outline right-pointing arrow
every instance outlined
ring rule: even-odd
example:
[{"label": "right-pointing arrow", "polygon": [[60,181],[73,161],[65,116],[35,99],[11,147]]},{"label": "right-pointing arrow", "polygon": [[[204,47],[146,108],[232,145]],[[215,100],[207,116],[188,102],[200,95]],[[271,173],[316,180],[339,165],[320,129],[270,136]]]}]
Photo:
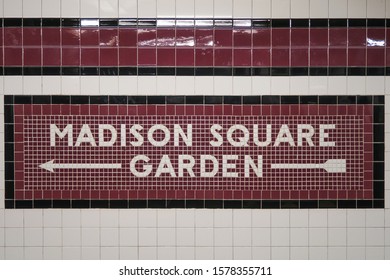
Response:
[{"label": "right-pointing arrow", "polygon": [[284,164],[286,163],[280,164],[271,164],[271,169],[325,169],[327,172],[332,173],[345,173],[346,171],[346,160],[344,159],[330,159],[325,162],[321,164],[304,164],[300,163],[296,164]]}]

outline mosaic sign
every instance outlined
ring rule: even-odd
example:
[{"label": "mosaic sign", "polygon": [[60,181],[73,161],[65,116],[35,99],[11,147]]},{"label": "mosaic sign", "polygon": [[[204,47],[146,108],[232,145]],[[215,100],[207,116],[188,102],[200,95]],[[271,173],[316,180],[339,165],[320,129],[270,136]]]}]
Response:
[{"label": "mosaic sign", "polygon": [[48,97],[49,104],[30,103],[6,105],[6,109],[12,110],[12,124],[6,127],[6,132],[13,141],[6,142],[6,146],[12,144],[12,164],[12,177],[7,177],[12,184],[12,197],[7,206],[26,205],[33,207],[159,207],[250,207],[255,208],[294,207],[360,207],[374,207],[384,200],[377,195],[374,165],[380,147],[373,144],[384,140],[375,135],[377,129],[374,120],[374,111],[377,106],[368,98],[370,102],[361,103],[347,104],[329,103],[302,104],[297,96],[297,101],[282,105],[280,96],[275,99],[280,103],[264,104],[259,97],[259,102],[228,104],[223,102],[211,104],[203,102],[184,102],[180,104],[152,102],[129,104],[129,98],[123,97],[123,102],[95,104],[90,97],[84,97],[80,103],[71,102],[58,104],[55,97]]}]

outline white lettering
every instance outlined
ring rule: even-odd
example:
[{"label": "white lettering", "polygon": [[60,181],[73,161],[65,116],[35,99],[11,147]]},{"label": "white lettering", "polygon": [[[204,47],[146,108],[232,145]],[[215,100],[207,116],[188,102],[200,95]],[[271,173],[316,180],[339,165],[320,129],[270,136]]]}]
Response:
[{"label": "white lettering", "polygon": [[96,143],[89,126],[90,125],[84,124],[81,129],[75,145],[77,147],[78,145],[79,147],[81,143],[90,143],[92,147],[93,146],[96,146]]},{"label": "white lettering", "polygon": [[133,158],[130,163],[130,171],[137,177],[146,177],[150,174],[152,170],[152,167],[153,166],[144,164],[143,167],[144,172],[139,172],[135,167],[138,161],[140,161],[149,162],[150,158],[144,155],[138,155]]},{"label": "white lettering", "polygon": [[172,164],[168,155],[163,155],[156,172],[155,177],[159,177],[162,173],[169,173],[171,177],[176,177]]},{"label": "white lettering", "polygon": [[133,146],[137,147],[142,146],[144,142],[144,137],[138,132],[144,129],[143,128],[141,125],[135,124],[130,129],[130,133],[135,137],[137,141],[132,141],[129,143]]},{"label": "white lettering", "polygon": [[[150,143],[154,146],[158,147],[162,147],[164,146],[169,142],[170,138],[170,133],[167,127],[163,125],[153,125],[148,131],[148,136],[147,136]],[[164,138],[160,141],[155,140],[153,137],[154,132],[158,131],[156,130],[161,130],[164,134]]]},{"label": "white lettering", "polygon": [[[100,124],[99,127],[99,146],[106,147],[112,147],[115,142],[117,138],[117,132],[115,128],[111,125],[107,124]],[[105,141],[104,136],[104,131],[107,130],[111,132],[111,138],[109,141]]]},{"label": "white lettering", "polygon": [[[248,146],[249,136],[249,131],[245,126],[241,125],[234,125],[230,127],[227,132],[227,138],[229,143],[233,146],[237,147],[241,147]],[[240,130],[244,135],[244,137],[239,137],[238,140],[240,141],[235,141],[232,136],[236,130]]]},{"label": "white lettering", "polygon": [[222,136],[216,131],[220,131],[222,130],[222,126],[218,125],[219,124],[214,124],[210,129],[211,134],[218,140],[216,141],[212,140],[210,141],[210,145],[214,147],[218,147],[222,145],[223,144],[223,140]]},{"label": "white lettering", "polygon": [[[201,172],[200,176],[210,178],[208,177],[213,177],[217,174],[219,165],[218,162],[218,161],[214,156],[210,155],[201,155],[200,158]],[[207,172],[206,171],[206,161],[211,161],[213,165],[212,164],[213,168],[211,171]]]},{"label": "white lettering", "polygon": [[258,155],[257,158],[257,167],[250,155],[245,155],[245,177],[250,177],[249,167],[252,167],[252,169],[255,173],[257,177],[262,177],[262,166],[263,162],[262,155]]},{"label": "white lettering", "polygon": [[187,124],[187,136],[184,132],[180,125],[176,124],[174,126],[174,146],[179,146],[179,137],[180,135],[187,147],[188,146],[192,146],[192,124]]},{"label": "white lettering", "polygon": [[187,155],[179,155],[178,157],[179,177],[183,177],[184,172],[184,169],[187,170],[187,171],[190,176],[191,177],[195,177],[193,170],[192,170],[195,164],[195,160],[193,156]]},{"label": "white lettering", "polygon": [[67,134],[68,136],[68,146],[73,146],[73,126],[72,124],[68,124],[63,130],[61,133],[60,129],[55,125],[57,124],[50,124],[50,146],[54,147],[56,142],[55,143],[55,138],[56,134],[60,139],[63,139]]},{"label": "white lettering", "polygon": [[254,125],[253,128],[254,132],[254,142],[257,146],[261,147],[265,147],[268,146],[271,142],[272,126],[271,124],[267,124],[266,127],[266,139],[264,142],[260,142],[258,138],[259,137],[258,132],[258,125]]},{"label": "white lettering", "polygon": [[[298,146],[302,146],[303,144],[303,139],[304,137],[309,145],[310,146],[314,146],[313,142],[311,138],[314,134],[315,133],[314,129],[311,125],[305,124],[298,124],[297,129],[298,141]],[[305,130],[306,130],[306,132],[302,132]]]},{"label": "white lettering", "polygon": [[274,146],[280,146],[278,145],[282,142],[285,142],[290,144],[290,146],[295,146],[295,144],[289,129],[288,125],[282,125],[279,132],[274,144]]},{"label": "white lettering", "polygon": [[229,171],[229,169],[235,169],[237,164],[229,162],[231,160],[236,160],[238,159],[238,155],[223,155],[222,158],[223,164],[222,162],[223,172],[223,177],[230,177],[228,178],[234,177],[238,177],[238,173]]},{"label": "white lettering", "polygon": [[326,142],[326,138],[330,137],[329,136],[329,133],[325,132],[326,129],[335,129],[335,124],[322,124],[324,125],[320,125],[320,129],[319,144],[322,147],[331,147],[335,146],[335,142]]}]

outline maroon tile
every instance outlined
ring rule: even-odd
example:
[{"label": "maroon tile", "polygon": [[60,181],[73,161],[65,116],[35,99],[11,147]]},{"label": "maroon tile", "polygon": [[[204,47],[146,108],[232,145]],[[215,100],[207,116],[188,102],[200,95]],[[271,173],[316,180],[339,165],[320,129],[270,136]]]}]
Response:
[{"label": "maroon tile", "polygon": [[348,31],[348,45],[351,46],[366,46],[366,39],[367,41],[366,32],[366,28],[349,28]]},{"label": "maroon tile", "polygon": [[271,55],[272,57],[272,66],[277,67],[288,67],[290,64],[290,50],[287,48],[283,49],[279,49],[273,48],[272,51]]},{"label": "maroon tile", "polygon": [[41,58],[41,48],[24,48],[23,52],[24,58],[24,66],[38,66],[42,65]]},{"label": "maroon tile", "polygon": [[233,43],[234,47],[251,47],[252,45],[252,30],[250,29],[233,29]]},{"label": "maroon tile", "polygon": [[42,28],[42,45],[45,46],[59,46],[61,41],[61,29],[59,28]]},{"label": "maroon tile", "polygon": [[214,43],[215,47],[231,47],[233,44],[233,33],[231,29],[215,29],[214,32]]},{"label": "maroon tile", "polygon": [[62,45],[65,46],[79,46],[80,44],[80,29],[78,28],[62,28],[61,32],[62,36]]},{"label": "maroon tile", "polygon": [[214,57],[213,54],[213,49],[196,49],[195,52],[195,65],[198,66],[213,66]]},{"label": "maroon tile", "polygon": [[157,65],[160,66],[175,66],[175,49],[173,48],[158,48],[157,51]]},{"label": "maroon tile", "polygon": [[330,48],[329,51],[329,66],[346,66],[347,64],[347,52],[346,48]]},{"label": "maroon tile", "polygon": [[81,51],[81,66],[99,66],[99,48],[82,48]]},{"label": "maroon tile", "polygon": [[308,53],[308,49],[304,48],[306,49],[291,49],[291,67],[306,67],[309,65],[308,62],[308,57],[309,59]]},{"label": "maroon tile", "polygon": [[134,47],[137,46],[138,42],[138,32],[136,28],[119,28],[119,33],[118,31],[119,37],[119,46],[123,47],[128,46]]},{"label": "maroon tile", "polygon": [[176,36],[175,29],[171,28],[160,28],[158,29],[157,30],[157,46],[168,47],[168,46],[172,47],[175,46],[176,42]]},{"label": "maroon tile", "polygon": [[22,48],[12,47],[5,47],[4,50],[4,65],[7,66],[22,66]]},{"label": "maroon tile", "polygon": [[195,64],[194,49],[192,48],[177,48],[176,51],[176,65],[179,66],[194,66]]},{"label": "maroon tile", "polygon": [[366,66],[366,49],[364,48],[349,48],[348,51],[348,66]]},{"label": "maroon tile", "polygon": [[176,46],[179,47],[194,47],[195,45],[195,30],[193,29],[187,29],[185,28],[181,29],[181,28],[176,30]]},{"label": "maroon tile", "polygon": [[156,60],[156,48],[139,48],[138,51],[138,65],[149,66],[155,66],[157,61]]},{"label": "maroon tile", "polygon": [[137,66],[137,48],[128,48],[120,47],[119,50],[119,66]]},{"label": "maroon tile", "polygon": [[329,31],[329,45],[332,46],[346,46],[348,42],[348,29],[344,28],[330,28]]},{"label": "maroon tile", "polygon": [[291,31],[291,46],[294,47],[308,47],[309,45],[309,29],[307,28],[292,28]]},{"label": "maroon tile", "polygon": [[214,33],[213,29],[195,29],[195,46],[198,47],[212,47],[214,44]]},{"label": "maroon tile", "polygon": [[118,48],[100,48],[100,66],[118,66]]},{"label": "maroon tile", "polygon": [[138,29],[138,42],[137,42],[139,47],[149,47],[156,46],[156,41],[157,33],[156,29],[154,29],[150,28],[152,29]]},{"label": "maroon tile", "polygon": [[83,28],[85,29],[81,29],[81,46],[92,46],[97,47],[99,44],[99,30],[95,28]]},{"label": "maroon tile", "polygon": [[232,49],[218,48],[217,47],[214,51],[214,65],[217,66],[231,66],[233,60]]},{"label": "maroon tile", "polygon": [[41,28],[40,28],[27,27],[23,29],[23,45],[26,46],[40,46],[41,44]]},{"label": "maroon tile", "polygon": [[326,28],[314,28],[310,29],[310,46],[323,47],[327,47],[328,45],[328,29]]},{"label": "maroon tile", "polygon": [[80,64],[80,49],[78,48],[62,48],[62,65],[65,66],[79,66]]},{"label": "maroon tile", "polygon": [[252,54],[251,49],[236,49],[238,48],[234,49],[234,59],[233,57],[234,66],[251,66],[252,58]]},{"label": "maroon tile", "polygon": [[21,46],[22,44],[22,28],[13,28],[9,27],[11,28],[4,28],[4,46]]},{"label": "maroon tile", "polygon": [[99,37],[100,35],[100,46],[103,47],[114,47],[118,46],[118,29],[116,28],[102,28],[101,27]]},{"label": "maroon tile", "polygon": [[368,48],[367,49],[367,66],[372,66],[381,67],[385,66],[385,50],[384,48],[370,47]]},{"label": "maroon tile", "polygon": [[45,46],[42,50],[43,64],[45,66],[57,66],[61,65],[61,49],[57,48],[45,48]]},{"label": "maroon tile", "polygon": [[272,28],[272,48],[279,47],[283,47],[290,46],[290,29],[288,28]]},{"label": "maroon tile", "polygon": [[327,66],[328,64],[328,50],[326,49],[313,48],[311,49],[310,50],[310,66]]},{"label": "maroon tile", "polygon": [[270,55],[271,54],[270,49],[253,49],[252,52],[252,65],[255,66],[271,66]]},{"label": "maroon tile", "polygon": [[384,28],[368,28],[367,31],[367,46],[378,47],[384,47],[386,44],[386,33]]},{"label": "maroon tile", "polygon": [[253,46],[254,48],[259,47],[270,47],[271,45],[271,30],[267,28],[263,28],[265,29],[254,29],[252,30],[253,42]]}]

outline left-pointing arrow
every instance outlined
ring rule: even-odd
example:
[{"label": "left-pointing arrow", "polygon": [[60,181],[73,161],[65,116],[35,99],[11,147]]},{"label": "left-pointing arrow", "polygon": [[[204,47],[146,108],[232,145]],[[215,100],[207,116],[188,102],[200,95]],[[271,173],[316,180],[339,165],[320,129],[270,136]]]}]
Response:
[{"label": "left-pointing arrow", "polygon": [[66,163],[54,163],[54,159],[49,161],[38,166],[48,171],[52,172],[56,169],[119,169],[122,167],[121,164],[100,164],[86,163],[88,164],[82,163],[83,164],[77,163],[68,164]]}]

